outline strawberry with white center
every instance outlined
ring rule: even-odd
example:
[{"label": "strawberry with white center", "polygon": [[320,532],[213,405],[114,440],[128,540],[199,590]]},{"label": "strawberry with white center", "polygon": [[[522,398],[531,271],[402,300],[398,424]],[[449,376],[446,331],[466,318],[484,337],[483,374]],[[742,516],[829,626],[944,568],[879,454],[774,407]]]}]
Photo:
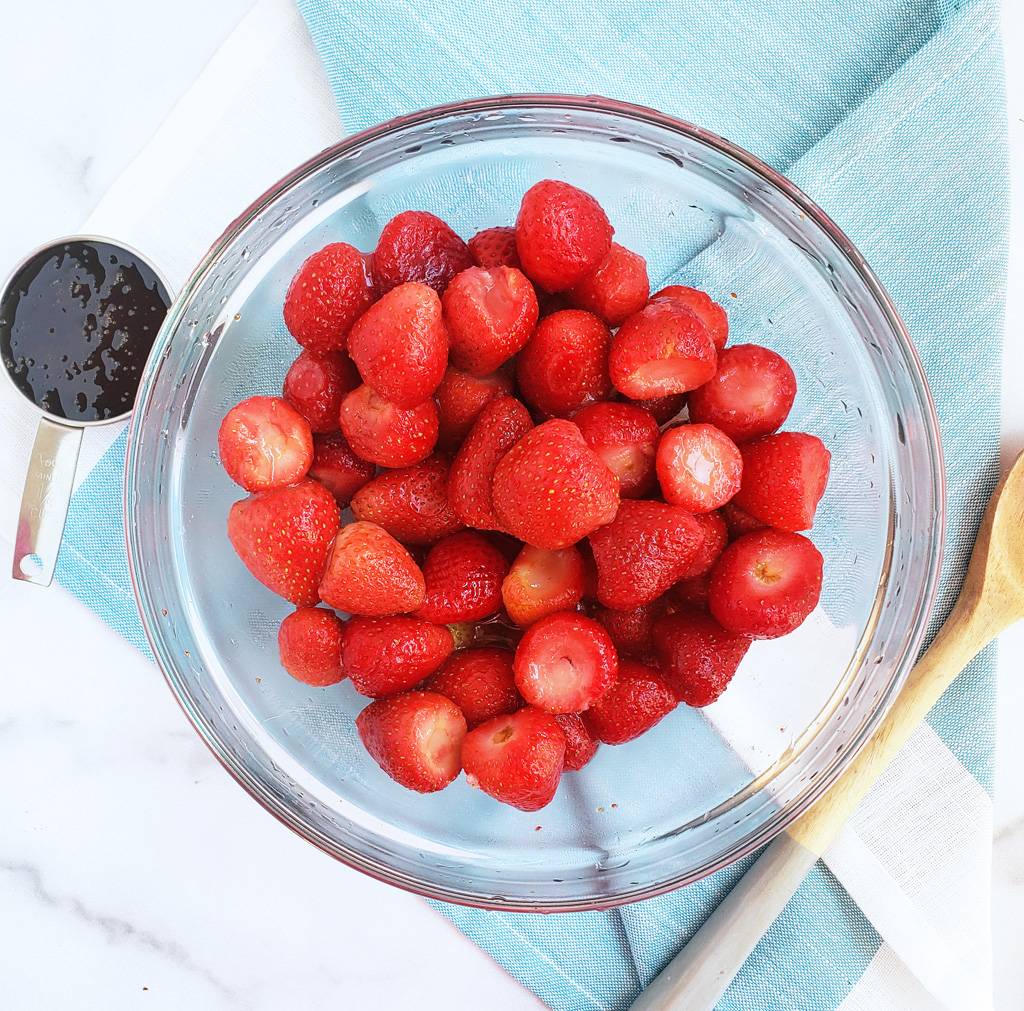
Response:
[{"label": "strawberry with white center", "polygon": [[580,431],[570,420],[553,419],[529,431],[501,460],[495,469],[492,489],[494,509],[505,530],[526,543],[551,550],[567,547],[614,518],[619,504],[618,479],[587,445]]},{"label": "strawberry with white center", "polygon": [[333,611],[320,607],[301,607],[285,617],[280,626],[278,634],[279,655],[282,666],[296,679],[312,686],[323,687],[338,683],[347,676],[341,658],[341,647],[344,623]]},{"label": "strawberry with white center", "polygon": [[451,654],[454,644],[451,632],[447,627],[404,615],[377,617],[356,616],[349,619],[344,629],[341,652],[343,664],[356,690],[365,696],[386,697],[412,688],[437,669]]},{"label": "strawberry with white center", "polygon": [[523,348],[537,323],[539,311],[536,293],[527,277],[519,270],[504,265],[488,269],[474,266],[463,271],[452,280],[445,292],[442,301],[444,320],[449,336],[451,363],[472,376],[481,377],[492,373]]},{"label": "strawberry with white center", "polygon": [[509,616],[518,626],[527,627],[544,616],[560,611],[573,610],[582,598],[586,583],[586,573],[582,556],[574,546],[556,550],[547,550],[526,544],[516,557],[501,586],[502,601]]},{"label": "strawberry with white center", "polygon": [[609,635],[599,623],[583,615],[569,612],[558,612],[541,619],[527,629],[516,650],[514,664],[516,685],[527,703],[553,713],[582,712],[599,699],[615,680],[618,668],[617,654]]},{"label": "strawberry with white center", "polygon": [[727,547],[712,570],[708,603],[712,614],[729,631],[759,639],[774,638],[787,634],[797,628],[817,605],[822,584],[823,562],[822,555],[811,541],[799,534],[782,530],[766,529],[742,536]]},{"label": "strawberry with white center", "polygon": [[647,732],[677,707],[677,700],[670,687],[656,670],[636,661],[623,659],[620,664],[617,680],[602,697],[582,715],[583,722],[593,736],[602,743],[616,745],[627,743]]},{"label": "strawberry with white center", "polygon": [[228,411],[218,430],[218,450],[221,462],[231,479],[248,491],[255,492],[294,484],[305,476],[313,457],[313,437],[308,421],[285,400],[277,397],[255,396],[246,399]]},{"label": "strawberry with white center", "polygon": [[624,322],[613,338],[609,360],[610,377],[616,389],[631,399],[638,400],[663,397],[693,390],[712,378],[716,370],[717,354],[712,338],[699,318],[684,306],[670,299],[655,299]]},{"label": "strawberry with white center", "polygon": [[690,422],[714,424],[739,445],[774,432],[781,427],[789,413],[796,395],[796,380],[792,369],[784,358],[767,348],[752,344],[741,344],[726,349],[719,354],[717,372],[713,378],[690,394],[688,405]]},{"label": "strawberry with white center", "polygon": [[571,420],[581,431],[588,445],[619,479],[620,494],[621,498],[644,498],[652,491],[656,483],[655,461],[660,437],[659,424],[651,413],[638,405],[622,402],[602,402],[588,405],[573,415]]},{"label": "strawberry with white center", "polygon": [[340,522],[339,509],[329,491],[315,481],[307,479],[296,484],[255,493],[231,506],[226,529],[232,546],[251,574],[270,590],[299,606],[313,606],[321,600],[318,589]]},{"label": "strawberry with white center", "polygon": [[730,500],[740,488],[743,469],[743,458],[738,447],[719,429],[707,424],[686,424],[667,430],[662,436],[657,448],[656,461],[657,477],[666,501],[694,513],[708,512],[718,508]]},{"label": "strawberry with white center", "polygon": [[453,701],[462,710],[470,730],[489,719],[514,712],[524,704],[514,681],[512,650],[497,647],[476,647],[456,650],[440,667],[423,682],[424,689],[440,693]]},{"label": "strawberry with white center", "polygon": [[513,713],[489,720],[469,732],[463,741],[462,762],[468,783],[501,802],[525,811],[535,811],[545,806],[553,799],[563,770],[566,748],[565,734],[552,714],[530,706],[526,706]]},{"label": "strawberry with white center", "polygon": [[422,793],[434,792],[445,787],[457,777],[462,768],[461,755],[467,728],[465,720],[457,706],[444,696],[429,691],[411,691],[371,702],[356,718],[357,731],[367,750],[384,772],[401,785],[411,790]]},{"label": "strawberry with white center", "polygon": [[354,323],[348,335],[348,351],[364,382],[382,397],[404,410],[415,408],[433,394],[441,382],[448,364],[448,336],[442,319],[441,302],[435,291],[427,285],[407,282],[387,292]]},{"label": "strawberry with white center", "polygon": [[765,436],[741,446],[744,478],[732,502],[756,519],[781,530],[798,531],[811,529],[817,506],[826,488],[830,466],[830,453],[816,436],[797,432],[782,432]]},{"label": "strawberry with white center", "polygon": [[438,436],[438,416],[434,400],[427,400],[410,409],[402,408],[382,397],[365,383],[343,399],[340,417],[340,427],[351,447],[361,458],[384,467],[396,468],[410,466],[423,460],[433,452]]}]

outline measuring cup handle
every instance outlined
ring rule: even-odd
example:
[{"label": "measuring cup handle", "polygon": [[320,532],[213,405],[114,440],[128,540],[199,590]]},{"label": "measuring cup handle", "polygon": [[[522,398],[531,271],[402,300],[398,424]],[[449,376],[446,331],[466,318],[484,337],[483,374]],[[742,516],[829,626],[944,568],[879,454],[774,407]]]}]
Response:
[{"label": "measuring cup handle", "polygon": [[44,417],[40,420],[30,459],[19,515],[12,572],[13,578],[48,586],[52,580],[73,487],[82,436],[82,428],[64,425]]}]

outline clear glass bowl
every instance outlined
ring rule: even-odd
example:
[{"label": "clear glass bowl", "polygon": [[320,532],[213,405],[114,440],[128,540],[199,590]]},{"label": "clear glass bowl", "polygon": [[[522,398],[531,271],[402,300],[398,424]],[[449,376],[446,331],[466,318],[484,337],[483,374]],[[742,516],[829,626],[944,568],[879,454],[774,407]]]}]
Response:
[{"label": "clear glass bowl", "polygon": [[[299,167],[232,224],[199,266],[172,308],[153,352],[132,422],[126,480],[126,513],[130,566],[145,627],[158,661],[188,717],[227,769],[270,812],[337,859],[386,881],[440,899],[493,908],[548,911],[599,908],[652,896],[711,873],[771,838],[827,786],[870,734],[916,656],[936,590],[943,526],[942,471],[936,421],[919,361],[888,297],[849,241],[805,195],[755,158],[704,131],[645,109],[599,99],[525,96],[477,101],[418,113],[350,138]],[[799,393],[786,428],[816,433],[832,452],[832,476],[811,536],[826,559],[821,604],[800,630],[784,639],[754,643],[723,699],[701,711],[683,706],[635,743],[603,749],[583,771],[566,774],[553,804],[533,814],[504,807],[459,780],[440,793],[420,796],[396,785],[367,757],[352,722],[366,701],[347,684],[315,690],[291,679],[278,664],[275,632],[290,607],[254,581],[234,554],[225,535],[228,506],[242,495],[218,464],[215,432],[231,405],[254,393],[277,394],[297,347],[284,328],[280,309],[289,280],[304,258],[331,240],[373,249],[382,224],[403,208],[432,210],[466,237],[485,226],[513,223],[521,194],[546,177],[566,179],[593,193],[606,208],[620,242],[646,256],[653,286],[680,281],[703,289],[728,309],[731,343],[760,342],[784,354],[796,370]]]}]

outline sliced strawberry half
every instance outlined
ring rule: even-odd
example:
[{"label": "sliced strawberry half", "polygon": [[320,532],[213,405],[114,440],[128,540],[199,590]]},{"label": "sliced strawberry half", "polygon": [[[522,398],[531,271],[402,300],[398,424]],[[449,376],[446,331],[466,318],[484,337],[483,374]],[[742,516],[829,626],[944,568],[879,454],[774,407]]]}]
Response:
[{"label": "sliced strawberry half", "polygon": [[404,615],[380,617],[357,616],[350,618],[346,624],[342,641],[342,660],[356,690],[366,696],[380,698],[410,689],[436,670],[450,655],[454,645],[451,633],[446,627]]},{"label": "sliced strawberry half", "polygon": [[463,742],[462,761],[468,783],[501,802],[525,811],[536,811],[548,804],[555,795],[563,768],[566,748],[565,734],[552,714],[526,705],[513,713],[489,720],[469,732]]},{"label": "sliced strawberry half", "polygon": [[617,655],[609,635],[599,623],[583,615],[569,612],[560,612],[541,619],[526,630],[516,650],[514,664],[516,685],[527,703],[553,713],[582,712],[595,702],[614,682],[618,667]]},{"label": "sliced strawberry half", "polygon": [[456,651],[422,684],[425,689],[437,692],[452,700],[462,711],[470,729],[498,716],[510,714],[525,704],[515,685],[513,669],[513,651],[498,647],[476,647]]},{"label": "sliced strawberry half", "polygon": [[710,612],[727,630],[760,639],[774,638],[787,634],[799,626],[817,605],[822,584],[823,562],[822,555],[811,541],[799,534],[780,530],[766,529],[742,536],[727,547],[712,570],[709,600]]},{"label": "sliced strawberry half", "polygon": [[442,300],[445,324],[450,338],[451,364],[477,378],[492,373],[523,348],[537,323],[539,309],[536,295],[531,283],[521,271],[505,266],[486,268],[473,266],[463,271],[449,283]]},{"label": "sliced strawberry half", "polygon": [[617,681],[582,716],[583,722],[593,736],[603,743],[611,745],[623,744],[635,739],[652,728],[677,707],[678,703],[673,691],[657,671],[641,663],[627,659],[621,659]]},{"label": "sliced strawberry half", "polygon": [[341,646],[344,624],[333,611],[319,607],[301,607],[285,617],[280,626],[277,639],[281,664],[291,676],[311,686],[322,687],[335,684],[347,677],[341,658]]},{"label": "sliced strawberry half", "polygon": [[425,691],[412,691],[372,702],[356,717],[357,731],[368,752],[387,775],[404,787],[420,793],[434,792],[444,788],[457,777],[462,768],[461,754],[467,728],[461,712],[450,700],[441,695]]},{"label": "sliced strawberry half", "polygon": [[277,397],[255,396],[244,400],[228,411],[218,430],[218,450],[221,462],[231,479],[248,491],[262,491],[294,484],[305,476],[313,457],[313,438],[308,421],[285,400]]},{"label": "sliced strawberry half", "polygon": [[679,701],[694,707],[703,707],[715,701],[729,684],[753,641],[747,635],[728,631],[711,615],[698,610],[687,610],[668,615],[655,624],[654,640],[662,675]]},{"label": "sliced strawberry half", "polygon": [[497,613],[502,604],[501,585],[509,567],[504,555],[480,534],[474,531],[462,530],[445,537],[429,551],[423,566],[426,589],[424,600],[414,613],[421,618],[443,624],[480,621]]},{"label": "sliced strawberry half", "polygon": [[267,588],[298,606],[313,606],[321,600],[318,589],[340,522],[340,511],[329,491],[315,481],[307,479],[293,485],[255,493],[231,506],[227,526],[229,540],[241,560],[252,575]]},{"label": "sliced strawberry half", "polygon": [[650,412],[634,404],[619,402],[602,402],[588,405],[573,415],[571,420],[580,430],[589,446],[619,479],[620,497],[625,498],[643,498],[652,491],[656,483],[655,460],[660,437],[659,424]]},{"label": "sliced strawberry half", "polygon": [[712,378],[716,370],[717,354],[713,341],[705,326],[697,316],[681,304],[670,299],[655,299],[624,322],[613,339],[609,360],[610,376],[615,388],[628,397],[635,400],[664,397],[693,390]]},{"label": "sliced strawberry half", "polygon": [[730,500],[740,488],[743,469],[743,458],[738,447],[720,430],[709,424],[688,424],[669,429],[662,435],[657,448],[656,461],[657,478],[666,501],[694,513],[704,513],[718,508]]},{"label": "sliced strawberry half", "polygon": [[527,627],[546,615],[561,611],[573,610],[582,598],[586,583],[585,565],[579,551],[573,546],[552,551],[525,544],[515,559],[502,584],[501,593],[506,612],[518,626]]},{"label": "sliced strawberry half", "polygon": [[791,531],[806,530],[812,528],[815,511],[827,485],[830,465],[830,453],[816,436],[797,432],[785,432],[765,436],[742,446],[743,474],[741,485],[733,500],[736,505],[757,519],[775,528]]},{"label": "sliced strawberry half", "polygon": [[348,395],[343,401],[340,416],[341,429],[353,450],[362,458],[379,465],[392,468],[410,466],[428,457],[436,446],[438,431],[438,419],[436,406],[432,400],[428,400],[411,409],[402,408],[382,397],[365,383]]}]

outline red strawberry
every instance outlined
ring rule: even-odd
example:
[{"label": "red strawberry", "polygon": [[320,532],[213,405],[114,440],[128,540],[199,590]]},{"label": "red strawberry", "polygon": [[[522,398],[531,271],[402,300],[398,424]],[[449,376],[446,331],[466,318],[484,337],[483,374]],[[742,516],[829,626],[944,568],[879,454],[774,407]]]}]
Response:
[{"label": "red strawberry", "polygon": [[495,467],[493,485],[493,507],[504,529],[524,542],[552,550],[567,547],[614,518],[619,502],[617,478],[586,444],[579,429],[569,421],[555,418],[528,432]]},{"label": "red strawberry", "polygon": [[340,406],[345,396],[361,384],[361,379],[351,359],[343,351],[331,351],[320,354],[303,349],[290,368],[283,383],[283,396],[309,423],[312,433],[330,433],[338,430]]},{"label": "red strawberry", "polygon": [[356,719],[356,727],[366,749],[386,774],[406,788],[422,793],[434,792],[443,788],[455,779],[461,770],[461,751],[467,728],[462,714],[451,701],[436,693],[421,691],[413,691],[374,701],[365,707]]},{"label": "red strawberry", "polygon": [[501,583],[509,569],[504,555],[476,531],[463,530],[446,537],[430,550],[422,567],[427,589],[424,601],[414,613],[418,617],[441,624],[478,621],[496,614],[501,606]]},{"label": "red strawberry", "polygon": [[744,534],[763,529],[769,525],[757,519],[738,506],[734,501],[730,501],[721,507],[718,511],[722,516],[727,526],[730,541],[736,539]]},{"label": "red strawberry", "polygon": [[408,690],[436,670],[449,657],[454,645],[451,633],[445,626],[404,615],[375,617],[355,616],[347,621],[342,641],[342,661],[356,690],[366,696],[380,698]]},{"label": "red strawberry", "polygon": [[433,400],[428,400],[410,409],[401,408],[382,397],[364,383],[343,400],[340,416],[341,429],[352,448],[363,459],[387,467],[404,467],[417,463],[429,456],[436,445],[438,428],[437,410]]},{"label": "red strawberry", "polygon": [[313,459],[307,475],[320,482],[330,491],[341,508],[347,507],[353,495],[372,478],[376,470],[376,466],[355,454],[341,431],[319,434],[313,436]]},{"label": "red strawberry", "polygon": [[313,437],[307,420],[284,400],[276,397],[253,396],[230,409],[220,425],[218,436],[218,449],[221,462],[231,479],[248,491],[261,491],[293,484],[304,477],[312,461]]},{"label": "red strawberry", "polygon": [[518,356],[516,374],[521,394],[526,402],[547,417],[568,417],[588,404],[606,399],[613,393],[608,374],[608,356],[612,336],[603,322],[591,313],[575,309],[568,309],[545,317],[538,325]]},{"label": "red strawberry", "polygon": [[469,732],[463,742],[462,761],[468,783],[501,802],[525,811],[539,810],[554,798],[563,768],[566,746],[564,733],[553,715],[526,705],[512,714],[497,717],[482,724]]},{"label": "red strawberry", "polygon": [[502,583],[501,594],[507,614],[518,626],[526,627],[548,614],[574,609],[582,597],[585,587],[585,569],[583,560],[578,550],[572,546],[553,551],[525,545],[519,553]]},{"label": "red strawberry", "polygon": [[449,500],[456,514],[464,524],[481,529],[498,530],[502,525],[493,508],[492,487],[495,468],[507,453],[533,427],[528,409],[512,397],[502,397],[493,401],[484,408],[454,459],[449,475],[448,490]]},{"label": "red strawberry", "polygon": [[435,393],[439,419],[438,447],[453,452],[459,448],[482,411],[491,401],[512,394],[512,380],[504,372],[495,372],[487,376],[476,377],[450,366]]},{"label": "red strawberry", "polygon": [[318,483],[307,479],[297,484],[255,493],[231,506],[228,518],[228,537],[238,556],[256,579],[275,593],[299,606],[312,606],[319,602],[318,586],[327,563],[328,554],[340,524],[339,509],[330,493]]},{"label": "red strawberry", "polygon": [[704,513],[694,514],[694,518],[703,531],[704,539],[698,553],[679,578],[684,581],[695,579],[709,572],[728,543],[729,537],[726,523],[719,510]]},{"label": "red strawberry", "polygon": [[600,265],[609,252],[613,230],[603,209],[593,197],[568,183],[545,179],[531,187],[523,197],[516,223],[516,244],[524,272],[550,292],[563,291],[574,286]]},{"label": "red strawberry", "polygon": [[516,246],[515,229],[509,226],[498,226],[485,229],[475,234],[468,242],[468,246],[477,266],[485,268],[504,266],[520,269],[520,262]]},{"label": "red strawberry", "polygon": [[780,530],[766,529],[742,536],[727,547],[712,570],[709,600],[710,613],[728,630],[756,638],[775,638],[789,633],[800,625],[817,605],[822,582],[823,558],[812,542],[799,534]]},{"label": "red strawberry", "polygon": [[686,424],[667,430],[662,436],[657,448],[656,467],[659,484],[666,501],[694,513],[708,512],[727,503],[740,488],[743,462],[739,449],[726,435],[712,425],[702,424]]},{"label": "red strawberry", "polygon": [[384,293],[403,283],[416,282],[428,285],[440,296],[454,276],[474,263],[467,244],[442,220],[429,212],[409,210],[399,213],[384,226],[372,257],[373,277],[379,292]]},{"label": "red strawberry", "polygon": [[675,285],[661,289],[651,299],[670,298],[683,305],[697,316],[704,324],[715,345],[716,349],[720,351],[725,347],[728,337],[728,321],[724,309],[704,292],[690,287]]},{"label": "red strawberry", "polygon": [[649,297],[649,282],[644,258],[613,242],[607,255],[600,265],[566,293],[576,307],[591,312],[612,328],[618,327],[631,315],[643,308]]},{"label": "red strawberry", "polygon": [[433,394],[444,376],[448,357],[448,337],[442,318],[440,299],[433,288],[411,281],[391,289],[376,302],[353,324],[348,337],[348,351],[365,383],[383,397],[404,410],[414,408]]},{"label": "red strawberry", "polygon": [[669,299],[657,299],[630,317],[621,326],[613,339],[609,360],[610,377],[615,387],[626,396],[636,400],[663,397],[692,390],[711,379],[716,369],[716,349],[706,328],[696,315],[677,302]]},{"label": "red strawberry", "polygon": [[373,302],[375,294],[366,256],[347,243],[332,243],[308,258],[293,277],[285,297],[283,311],[285,324],[298,343],[312,351],[320,353],[344,348],[347,334],[352,324]]},{"label": "red strawberry", "polygon": [[662,675],[678,700],[694,707],[702,707],[715,701],[727,687],[752,642],[748,636],[728,631],[712,616],[701,611],[689,610],[670,615],[657,622],[654,629],[654,639]]},{"label": "red strawberry", "polygon": [[342,528],[334,540],[319,587],[320,596],[327,604],[343,612],[366,615],[392,615],[412,611],[422,603],[425,593],[425,582],[422,572],[404,547],[381,527],[371,522],[356,521]]},{"label": "red strawberry", "polygon": [[582,712],[599,699],[615,680],[618,667],[617,654],[609,636],[600,624],[584,615],[568,612],[560,612],[543,617],[526,630],[515,652],[514,665],[516,686],[528,704],[555,713]]},{"label": "red strawberry", "polygon": [[554,714],[554,718],[563,731],[566,741],[566,750],[563,766],[565,770],[577,771],[589,763],[598,750],[600,742],[591,735],[579,713],[567,713],[563,714]]},{"label": "red strawberry", "polygon": [[440,693],[453,701],[462,711],[470,730],[491,718],[516,712],[524,703],[515,685],[512,662],[513,654],[511,650],[495,647],[478,647],[456,651],[422,684],[425,689]]},{"label": "red strawberry", "polygon": [[525,345],[539,317],[537,297],[527,277],[519,270],[505,266],[486,269],[473,266],[459,273],[447,287],[442,300],[445,325],[450,338],[452,364],[473,376],[481,377],[493,373]]},{"label": "red strawberry", "polygon": [[280,626],[278,634],[279,655],[282,666],[296,679],[312,686],[321,687],[337,684],[347,676],[341,658],[341,644],[344,624],[333,611],[318,607],[301,607],[285,617]]},{"label": "red strawberry", "polygon": [[668,423],[677,417],[687,402],[688,394],[682,393],[661,397],[633,400],[635,405],[643,408],[653,415],[660,426]]},{"label": "red strawberry", "polygon": [[664,597],[660,597],[653,601],[629,610],[618,610],[597,606],[590,611],[591,616],[605,628],[613,642],[620,657],[624,654],[635,657],[646,657],[653,652],[652,630],[655,622],[667,612],[668,605]]},{"label": "red strawberry", "polygon": [[629,610],[652,602],[672,586],[695,558],[703,541],[703,531],[690,513],[678,507],[660,502],[623,500],[613,522],[593,532],[589,537],[599,575],[597,592],[598,600],[607,607],[619,610]]},{"label": "red strawberry", "polygon": [[743,474],[741,485],[733,500],[735,504],[758,520],[781,530],[798,531],[812,528],[815,511],[827,484],[831,455],[818,438],[804,433],[786,432],[768,435],[742,446]]},{"label": "red strawberry", "polygon": [[621,498],[643,498],[652,491],[656,483],[655,461],[660,435],[658,423],[650,412],[634,404],[608,401],[589,405],[572,415],[572,421],[581,431],[588,445],[619,479],[620,494]]},{"label": "red strawberry", "polygon": [[692,608],[707,611],[711,579],[710,572],[701,576],[681,580],[672,587],[667,596],[673,603]]},{"label": "red strawberry", "polygon": [[712,423],[738,444],[775,432],[780,428],[788,415],[796,395],[796,380],[792,369],[784,358],[769,349],[752,344],[743,344],[727,348],[719,354],[717,372],[713,378],[689,395],[688,405],[690,421]]},{"label": "red strawberry", "polygon": [[632,741],[649,730],[675,709],[678,703],[673,691],[657,671],[643,664],[627,659],[621,659],[617,681],[581,716],[589,732],[602,743],[617,745]]},{"label": "red strawberry", "polygon": [[432,545],[460,528],[461,524],[449,503],[447,493],[449,462],[445,455],[435,454],[418,464],[405,468],[383,472],[358,491],[352,499],[352,511],[355,519],[371,521],[381,526],[405,545]]}]

